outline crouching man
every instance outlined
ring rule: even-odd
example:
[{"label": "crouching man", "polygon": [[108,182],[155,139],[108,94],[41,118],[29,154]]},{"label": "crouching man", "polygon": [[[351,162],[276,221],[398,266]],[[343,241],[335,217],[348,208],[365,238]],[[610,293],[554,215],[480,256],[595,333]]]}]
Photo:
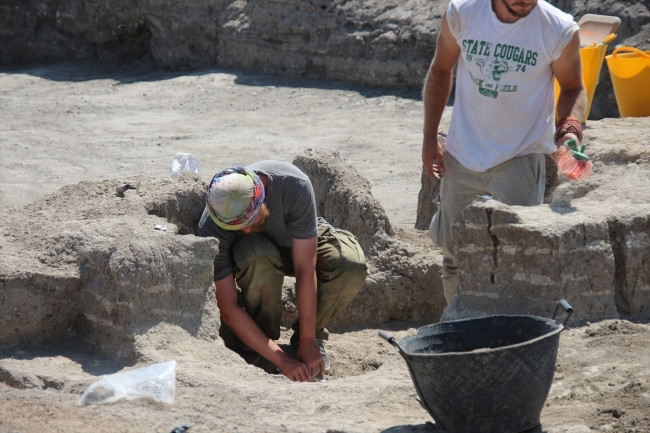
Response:
[{"label": "crouching man", "polygon": [[[356,296],[365,282],[367,271],[364,254],[355,237],[349,232],[333,228],[324,219],[317,217],[314,192],[309,178],[295,166],[285,162],[266,160],[243,167],[228,168],[215,175],[208,186],[205,209],[198,226],[198,235],[219,238],[219,250],[214,263],[216,298],[222,321],[220,335],[227,347],[237,352],[250,363],[259,366],[269,372],[280,372],[293,381],[310,381],[329,371],[329,362],[323,343],[329,337],[325,325]],[[285,276],[295,276],[298,319],[294,325],[290,345],[295,358],[275,342],[279,337],[282,312],[282,284]]]}]

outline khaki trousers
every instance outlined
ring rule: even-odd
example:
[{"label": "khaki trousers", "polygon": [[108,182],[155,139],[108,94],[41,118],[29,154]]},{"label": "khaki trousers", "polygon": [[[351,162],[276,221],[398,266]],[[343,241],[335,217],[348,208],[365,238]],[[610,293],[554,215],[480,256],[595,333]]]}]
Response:
[{"label": "khaki trousers", "polygon": [[458,282],[457,261],[454,253],[452,225],[463,209],[472,203],[478,196],[489,195],[494,199],[508,205],[518,205],[529,206],[543,204],[546,177],[545,170],[545,156],[541,154],[531,154],[514,158],[484,172],[473,171],[463,166],[449,153],[445,153],[443,159],[445,170],[441,183],[439,208],[429,227],[429,233],[434,243],[442,249],[443,257],[443,270],[442,279],[445,298],[449,304],[453,298]]},{"label": "khaki trousers", "polygon": [[[279,248],[267,238],[258,234],[252,234],[239,238],[233,247],[236,281],[241,291],[239,299],[240,304],[269,338],[276,340],[280,337],[280,328],[283,310],[282,289],[284,276],[293,276],[293,266],[290,248]],[[318,240],[316,270],[317,282],[317,299],[316,338],[326,340],[329,334],[325,326],[338,312],[352,301],[364,284],[368,273],[364,254],[357,240],[350,232],[321,225],[318,230]],[[239,350],[242,344],[230,329],[222,322],[220,334],[228,348]],[[291,338],[291,344],[299,341],[299,323],[295,322],[292,327],[294,332]]]}]

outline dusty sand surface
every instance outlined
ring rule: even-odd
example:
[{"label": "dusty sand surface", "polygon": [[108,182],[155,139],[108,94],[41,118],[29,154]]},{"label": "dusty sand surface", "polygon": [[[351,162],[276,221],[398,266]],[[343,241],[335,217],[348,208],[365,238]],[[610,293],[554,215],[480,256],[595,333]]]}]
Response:
[{"label": "dusty sand surface", "polygon": [[[122,178],[126,181],[132,175],[168,176],[171,161],[176,152],[190,152],[200,158],[200,174],[207,180],[220,169],[232,164],[244,164],[267,158],[290,160],[308,148],[338,149],[343,159],[371,181],[373,195],[379,199],[393,224],[413,226],[420,183],[421,104],[417,92],[390,92],[336,83],[292,79],[219,70],[210,70],[184,75],[135,68],[124,70],[84,63],[68,63],[62,65],[5,72],[0,77],[2,96],[2,155],[0,181],[0,206],[25,205],[62,186],[85,179]],[[36,177],[40,179],[38,188],[33,187]]]},{"label": "dusty sand surface", "polygon": [[[234,163],[245,164],[264,158],[289,159],[309,148],[333,148],[371,182],[373,192],[403,236],[421,240],[426,234],[413,230],[420,180],[420,150],[422,107],[416,93],[397,93],[331,83],[279,78],[227,70],[209,70],[188,74],[153,72],[145,68],[115,69],[87,62],[0,71],[0,207],[6,209],[27,205],[62,187],[83,180],[112,179],[127,181],[134,176],[167,176],[175,152],[189,152],[201,158],[200,175],[206,180],[217,170]],[[425,323],[392,323],[334,330],[328,345],[333,368],[325,383],[296,384],[246,365],[218,342],[193,339],[182,330],[161,322],[138,343],[146,357],[137,366],[125,366],[89,353],[72,338],[48,347],[21,347],[0,353],[0,432],[169,432],[185,422],[193,425],[189,432],[377,432],[406,433],[441,432],[418,403],[406,365],[395,349],[376,336],[379,329],[386,329],[399,339]],[[625,433],[650,432],[650,324],[612,319],[571,325],[562,333],[554,382],[542,414],[542,433],[585,433],[595,431]],[[76,406],[79,395],[102,375],[176,358],[176,402],[166,405],[146,400],[122,401],[108,405]]]}]

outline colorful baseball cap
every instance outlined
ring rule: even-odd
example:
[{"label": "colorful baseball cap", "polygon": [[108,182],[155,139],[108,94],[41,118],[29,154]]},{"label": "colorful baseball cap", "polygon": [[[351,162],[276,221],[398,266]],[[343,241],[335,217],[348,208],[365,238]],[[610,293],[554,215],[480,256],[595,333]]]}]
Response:
[{"label": "colorful baseball cap", "polygon": [[216,174],[212,179],[207,189],[206,203],[211,219],[220,227],[226,230],[238,230],[247,226],[253,222],[260,211],[265,197],[264,187],[258,175],[251,170],[240,166],[228,168]]}]

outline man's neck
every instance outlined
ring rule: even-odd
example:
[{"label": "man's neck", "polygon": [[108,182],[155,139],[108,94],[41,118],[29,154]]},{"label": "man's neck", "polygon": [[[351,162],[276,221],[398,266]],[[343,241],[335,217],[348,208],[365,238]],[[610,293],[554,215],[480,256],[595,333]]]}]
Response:
[{"label": "man's neck", "polygon": [[508,9],[508,7],[504,4],[502,0],[491,0],[492,9],[496,16],[501,22],[508,23],[513,23],[519,20],[522,16],[518,16]]}]

